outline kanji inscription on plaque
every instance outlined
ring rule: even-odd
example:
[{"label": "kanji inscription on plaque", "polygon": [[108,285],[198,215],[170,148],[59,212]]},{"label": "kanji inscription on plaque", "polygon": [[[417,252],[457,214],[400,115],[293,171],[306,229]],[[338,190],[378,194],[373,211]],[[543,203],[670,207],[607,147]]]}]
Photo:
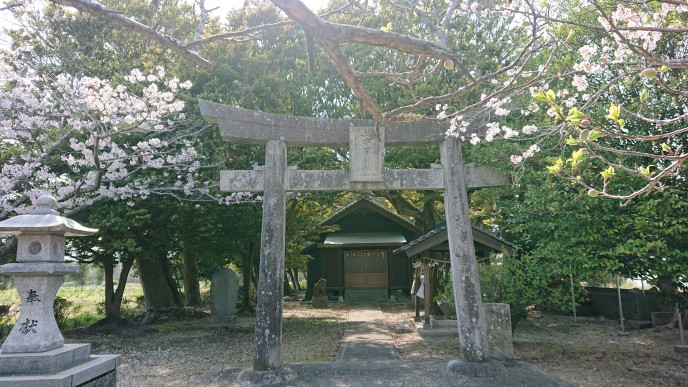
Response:
[{"label": "kanji inscription on plaque", "polygon": [[351,182],[375,182],[384,180],[383,174],[384,162],[384,126],[374,127],[355,126],[351,125],[349,133],[350,138],[349,149],[349,176]]}]

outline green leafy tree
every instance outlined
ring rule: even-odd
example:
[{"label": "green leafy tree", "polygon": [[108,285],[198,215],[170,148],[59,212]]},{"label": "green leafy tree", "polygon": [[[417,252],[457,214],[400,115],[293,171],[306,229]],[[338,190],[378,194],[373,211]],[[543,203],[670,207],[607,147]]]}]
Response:
[{"label": "green leafy tree", "polygon": [[[105,289],[104,302],[105,320],[115,321],[122,318],[121,309],[124,292],[128,277],[132,270],[136,257],[143,252],[136,239],[140,234],[141,230],[149,219],[149,215],[144,210],[131,208],[122,202],[102,202],[80,213],[77,219],[82,222],[99,228],[99,233],[93,236],[69,239],[69,255],[84,263],[102,266],[105,274]],[[119,279],[114,278],[115,266],[119,264],[121,268]]]}]

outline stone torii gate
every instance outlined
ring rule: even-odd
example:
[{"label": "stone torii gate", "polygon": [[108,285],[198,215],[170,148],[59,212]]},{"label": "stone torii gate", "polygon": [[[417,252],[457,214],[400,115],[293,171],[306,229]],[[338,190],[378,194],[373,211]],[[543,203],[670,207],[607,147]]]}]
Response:
[{"label": "stone torii gate", "polygon": [[[494,186],[507,185],[510,179],[491,168],[479,168],[463,165],[460,142],[454,138],[445,139],[446,125],[423,122],[392,122],[385,126],[378,126],[371,120],[323,119],[284,116],[253,111],[201,100],[200,109],[205,120],[218,124],[224,141],[266,145],[265,165],[249,170],[220,172],[220,189],[226,192],[263,192],[263,212],[253,368],[256,372],[281,368],[282,316],[283,282],[284,278],[286,192],[329,191],[420,190],[434,189],[444,190],[445,211],[450,249],[450,255],[461,353],[464,361],[470,363],[482,363],[487,361],[486,326],[468,210],[467,189]],[[287,166],[287,147],[307,147],[349,147],[349,170],[300,170]],[[441,165],[432,165],[430,169],[384,170],[384,145],[417,145],[441,143]]]}]

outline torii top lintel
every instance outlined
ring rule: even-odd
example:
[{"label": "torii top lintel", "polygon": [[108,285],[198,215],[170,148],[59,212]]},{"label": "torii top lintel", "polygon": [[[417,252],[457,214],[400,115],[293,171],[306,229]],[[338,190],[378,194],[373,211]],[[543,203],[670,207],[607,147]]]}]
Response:
[{"label": "torii top lintel", "polygon": [[[243,143],[263,144],[270,140],[281,140],[291,147],[311,146],[322,147],[345,147],[349,146],[351,127],[375,127],[375,120],[359,120],[320,118],[297,117],[261,112],[239,108],[200,99],[200,108],[203,118],[207,121],[219,124],[221,136],[227,141]],[[449,127],[448,123],[426,121],[400,122],[395,121],[387,124],[384,128],[384,144],[389,145],[415,145],[439,143],[445,139],[445,133]]]}]

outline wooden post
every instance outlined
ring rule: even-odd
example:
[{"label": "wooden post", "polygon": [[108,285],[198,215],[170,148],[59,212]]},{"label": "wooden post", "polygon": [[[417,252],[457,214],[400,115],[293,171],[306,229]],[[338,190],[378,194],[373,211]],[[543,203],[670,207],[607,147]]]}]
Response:
[{"label": "wooden post", "polygon": [[572,267],[570,264],[570,283],[572,302],[572,310],[573,314],[574,324],[577,324],[576,303],[575,298],[575,290],[574,286],[573,273]]},{"label": "wooden post", "polygon": [[423,297],[424,301],[424,324],[430,325],[430,303],[429,299],[430,293],[430,285],[431,281],[430,276],[430,271],[429,260],[425,260],[423,264],[424,276],[424,293]]},{"label": "wooden post", "polygon": [[286,193],[285,189],[287,157],[287,148],[284,142],[277,140],[269,140],[266,145],[265,173],[262,222],[259,277],[256,314],[254,359],[253,368],[258,371],[274,370],[281,367],[282,343],[282,316],[283,286],[285,267],[285,233],[286,211]]},{"label": "wooden post", "polygon": [[624,319],[623,312],[622,299],[620,287],[620,277],[621,276],[617,275],[617,289],[618,301],[619,313],[621,332],[625,334]]},{"label": "wooden post", "polygon": [[418,291],[420,287],[420,273],[419,268],[414,269],[413,293],[415,311],[414,322],[421,322],[420,311],[420,297],[418,297]]},{"label": "wooden post", "polygon": [[477,265],[468,208],[468,202],[463,161],[460,144],[457,139],[451,138],[444,141],[441,146],[441,160],[444,173],[445,195],[444,200],[454,293],[459,334],[460,348],[463,360],[467,362],[483,362],[487,361],[486,321],[481,296]]}]

